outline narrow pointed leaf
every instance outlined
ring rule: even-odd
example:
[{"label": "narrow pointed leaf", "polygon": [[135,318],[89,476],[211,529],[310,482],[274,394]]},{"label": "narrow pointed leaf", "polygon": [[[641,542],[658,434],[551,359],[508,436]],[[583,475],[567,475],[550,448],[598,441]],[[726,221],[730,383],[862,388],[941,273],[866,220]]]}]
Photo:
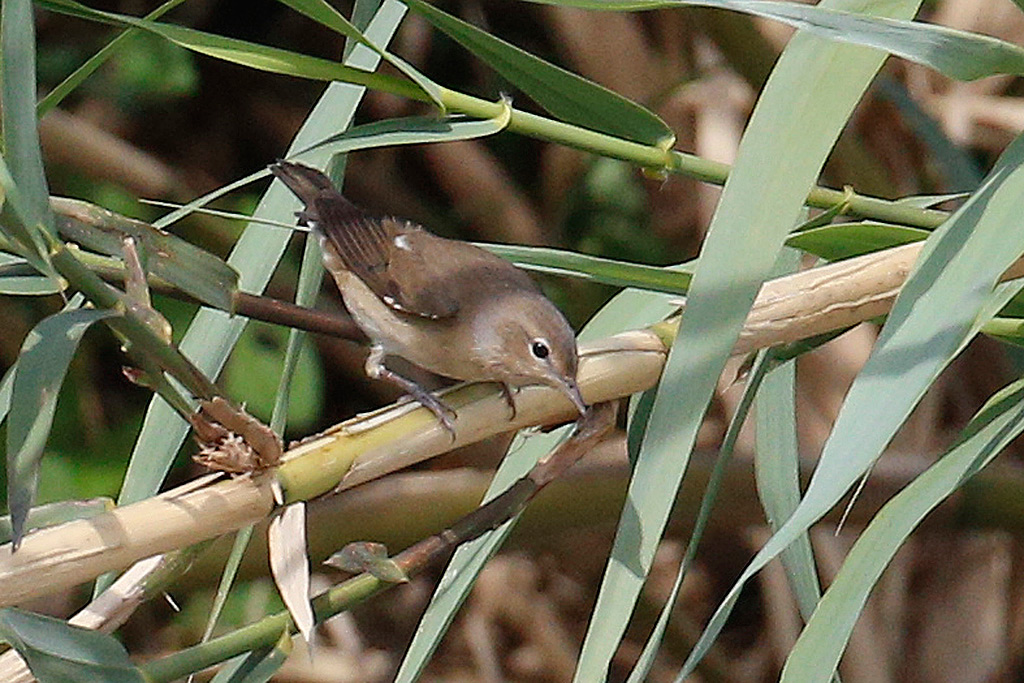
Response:
[{"label": "narrow pointed leaf", "polygon": [[791,247],[797,248],[830,261],[836,261],[909,243],[926,239],[931,232],[924,229],[869,222],[835,224],[812,229],[793,235],[787,239],[786,244]]},{"label": "narrow pointed leaf", "polygon": [[960,80],[972,80],[998,74],[1024,75],[1024,48],[996,38],[933,24],[879,16],[868,16],[829,6],[813,6],[767,0],[530,0],[540,3],[608,10],[646,10],[687,5],[727,9],[775,20],[825,38],[879,49],[913,62],[927,66],[949,77]]},{"label": "narrow pointed leaf", "polygon": [[0,253],[0,294],[11,295],[30,295],[34,296],[54,294],[59,292],[63,289],[60,281],[43,275],[25,259],[15,257]]},{"label": "narrow pointed leaf", "polygon": [[81,338],[93,322],[116,315],[112,310],[80,309],[57,313],[43,320],[28,335],[22,347],[14,380],[7,434],[8,507],[12,517],[13,539],[15,547],[20,543],[28,511],[32,504],[37,486],[39,464],[52,424],[58,394],[70,362]]},{"label": "narrow pointed leaf", "polygon": [[[758,494],[764,508],[770,529],[774,532],[788,519],[799,505],[801,495],[799,475],[800,467],[796,420],[796,365],[792,360],[769,372],[763,383],[756,410],[756,441],[755,474]],[[782,555],[783,564],[801,614],[807,620],[822,595],[809,536],[805,532]]]},{"label": "narrow pointed leaf", "polygon": [[0,99],[3,103],[2,111],[3,149],[14,182],[19,188],[22,200],[20,209],[26,225],[40,229],[51,229],[52,221],[49,206],[49,193],[43,168],[35,106],[36,97],[35,48],[35,22],[32,0],[5,0],[0,7]]},{"label": "narrow pointed leaf", "polygon": [[440,10],[423,0],[408,0],[407,6],[476,55],[554,116],[570,123],[634,141],[667,149],[674,144],[675,136],[672,130],[655,114],[618,94],[559,67],[553,65]]},{"label": "narrow pointed leaf", "polygon": [[1011,144],[977,192],[930,236],[915,268],[900,293],[868,361],[848,393],[801,504],[786,523],[755,556],[714,615],[683,672],[690,670],[720,631],[745,582],[827,512],[866,473],[936,377],[980,327],[982,313],[990,317],[1017,289],[1003,288],[993,291],[998,278],[1024,251],[1024,229],[1019,220],[1019,198],[1024,195],[1024,135]]},{"label": "narrow pointed leaf", "polygon": [[[87,79],[121,47],[125,45],[132,36],[138,33],[140,29],[126,29],[95,53],[72,73],[50,91],[37,105],[37,116],[41,118],[54,108],[58,106],[65,97],[72,92]],[[181,3],[185,0],[166,0],[162,4],[144,17],[148,20],[155,20]]]},{"label": "narrow pointed leaf", "polygon": [[970,477],[986,465],[1024,430],[1024,380],[1019,380],[993,396],[965,429],[957,445],[885,505],[877,514],[857,540],[788,657],[781,681],[802,683],[828,680],[848,642],[853,627],[872,589],[883,571],[906,539],[930,511],[951,495]]},{"label": "narrow pointed leaf", "polygon": [[487,243],[476,244],[528,270],[583,279],[610,285],[640,289],[669,294],[686,295],[691,280],[693,264],[686,264],[682,267],[672,269],[609,259],[570,251],[551,248]]},{"label": "narrow pointed leaf", "polygon": [[[686,311],[663,373],[606,572],[575,675],[575,681],[604,680],[650,568],[684,473],[704,414],[756,293],[775,265],[778,254],[793,225],[798,223],[804,199],[818,176],[828,154],[861,95],[886,58],[880,52],[826,41],[800,32],[790,42],[769,79],[749,123],[699,259],[688,296]],[[919,4],[913,0],[886,4],[886,11],[897,16],[912,16]],[[826,4],[857,9],[876,8],[875,4],[845,0]],[[771,160],[771,173],[766,170],[766,160]]]},{"label": "narrow pointed leaf", "polygon": [[54,11],[97,21],[138,28],[160,36],[182,47],[201,54],[263,71],[317,80],[334,80],[367,86],[379,87],[385,90],[417,99],[430,99],[419,86],[406,80],[369,72],[331,61],[264,45],[204,32],[176,25],[142,19],[93,9],[72,0],[40,0],[38,4]]},{"label": "narrow pointed leaf", "polygon": [[[285,158],[316,166],[323,166],[316,160],[323,160],[330,156],[361,150],[400,145],[425,144],[473,139],[494,135],[507,127],[511,110],[506,106],[498,116],[488,119],[477,119],[459,115],[442,118],[419,116],[390,119],[359,125],[325,137],[316,142],[293,148]],[[170,225],[197,209],[239,188],[271,175],[270,170],[262,169],[181,206],[154,223],[160,226]],[[287,220],[267,220],[255,215],[253,221],[271,225],[294,226],[294,215]]]},{"label": "narrow pointed leaf", "polygon": [[9,643],[26,661],[33,675],[42,683],[145,683],[142,674],[130,661],[124,647],[111,635],[69,625],[64,621],[14,608],[0,609],[0,639]]}]

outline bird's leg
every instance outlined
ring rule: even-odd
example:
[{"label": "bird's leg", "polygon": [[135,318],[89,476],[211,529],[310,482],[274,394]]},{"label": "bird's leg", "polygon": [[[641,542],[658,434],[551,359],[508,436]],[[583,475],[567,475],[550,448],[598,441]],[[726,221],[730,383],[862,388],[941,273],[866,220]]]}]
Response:
[{"label": "bird's leg", "polygon": [[514,398],[514,393],[518,393],[519,389],[511,387],[510,385],[505,382],[498,382],[502,394],[511,411],[511,415],[510,420],[514,420],[517,415],[517,410]]},{"label": "bird's leg", "polygon": [[432,394],[421,387],[417,383],[387,369],[384,363],[385,353],[383,348],[379,345],[373,345],[365,365],[365,372],[370,378],[387,380],[399,386],[409,395],[415,399],[424,407],[431,411],[454,441],[456,434],[453,418],[457,417],[457,413]]}]

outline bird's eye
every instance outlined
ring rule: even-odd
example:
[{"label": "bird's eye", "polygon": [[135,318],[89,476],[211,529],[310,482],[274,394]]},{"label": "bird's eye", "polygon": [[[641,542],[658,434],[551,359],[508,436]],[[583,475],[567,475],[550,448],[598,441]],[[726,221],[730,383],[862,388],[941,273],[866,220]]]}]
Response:
[{"label": "bird's eye", "polygon": [[547,358],[550,353],[549,347],[543,341],[535,340],[531,344],[531,351],[535,357],[542,360]]}]

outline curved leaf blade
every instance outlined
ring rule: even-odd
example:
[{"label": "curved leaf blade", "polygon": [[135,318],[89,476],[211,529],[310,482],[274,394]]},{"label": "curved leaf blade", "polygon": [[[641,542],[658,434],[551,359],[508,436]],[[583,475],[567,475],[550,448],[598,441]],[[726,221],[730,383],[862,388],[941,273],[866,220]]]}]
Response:
[{"label": "curved leaf blade", "polygon": [[917,265],[901,291],[869,359],[847,395],[805,495],[795,512],[752,560],[712,618],[683,672],[689,671],[720,631],[744,584],[838,502],[869,469],[938,374],[977,331],[986,316],[991,316],[1016,289],[994,288],[998,278],[1024,251],[1024,229],[1019,220],[1019,199],[1024,193],[1024,136],[1019,136],[1007,149],[977,192],[929,237]]},{"label": "curved leaf blade", "polygon": [[[678,490],[704,414],[756,293],[772,270],[788,233],[799,220],[803,203],[835,141],[861,95],[886,58],[878,51],[824,41],[816,36],[798,32],[787,47],[769,79],[749,123],[699,259],[678,335],[670,352],[656,396],[612,552],[575,675],[575,681],[603,680],[647,576]],[[912,16],[918,5],[916,0],[886,4],[886,11],[897,16]],[[875,12],[875,3],[849,1],[829,4]],[[772,172],[766,172],[765,160],[772,160]]]},{"label": "curved leaf blade", "polygon": [[237,39],[170,24],[93,9],[72,0],[39,0],[39,4],[51,10],[83,18],[124,26],[138,28],[157,35],[179,46],[201,54],[263,71],[317,80],[338,81],[364,86],[377,87],[415,99],[429,100],[430,96],[415,83],[345,65],[337,62]]},{"label": "curved leaf blade", "polygon": [[142,674],[131,662],[125,649],[113,636],[93,630],[72,626],[61,620],[13,608],[0,609],[0,639],[7,641],[25,660],[34,676],[42,683],[145,683]]},{"label": "curved leaf blade", "polygon": [[283,4],[346,37],[354,44],[360,44],[371,50],[398,70],[418,86],[439,109],[444,109],[440,93],[440,87],[404,60],[382,49],[367,38],[358,28],[324,0],[278,0]]},{"label": "curved leaf blade", "polygon": [[928,237],[931,231],[910,227],[868,222],[834,224],[811,229],[793,235],[787,239],[787,245],[807,252],[829,261],[837,261],[917,241],[922,241]]},{"label": "curved leaf blade", "polygon": [[43,320],[28,334],[22,347],[14,377],[7,435],[7,465],[8,483],[7,500],[12,520],[12,541],[16,549],[23,536],[26,519],[37,489],[39,464],[51,428],[59,392],[69,364],[83,335],[94,322],[117,315],[113,310],[80,309],[62,311]]},{"label": "curved leaf blade", "polygon": [[25,224],[52,231],[52,217],[49,207],[49,195],[42,160],[35,107],[36,91],[36,74],[35,25],[32,0],[7,0],[0,7],[0,99],[5,104],[2,108],[3,151],[8,160],[11,177],[20,190],[23,200],[20,207]]},{"label": "curved leaf blade", "polygon": [[[72,73],[46,94],[37,105],[37,116],[41,118],[51,110],[59,105],[61,101],[87,79],[121,47],[134,35],[138,33],[139,29],[128,29],[121,32],[102,48],[95,53]],[[164,0],[166,1],[143,18],[150,20],[155,20],[181,3],[185,0]]]},{"label": "curved leaf blade", "polygon": [[[329,155],[343,154],[354,151],[401,145],[425,144],[474,139],[496,134],[507,127],[511,111],[509,107],[503,107],[499,115],[489,119],[474,119],[459,115],[439,119],[425,116],[404,117],[363,124],[305,145],[290,150],[286,158],[290,160],[300,160],[313,166],[323,166],[317,160],[323,160]],[[193,211],[247,184],[271,175],[270,170],[262,169],[228,184],[177,208],[160,219],[154,225],[167,226],[179,220]],[[252,220],[263,224],[294,227],[294,220],[270,220],[254,215]]]},{"label": "curved leaf blade", "polygon": [[782,673],[782,681],[827,681],[836,668],[854,625],[871,590],[901,545],[930,511],[955,492],[965,480],[985,466],[1024,430],[1024,380],[1018,380],[992,397],[967,426],[957,445],[886,504],[877,514],[855,543],[788,657]]},{"label": "curved leaf blade", "polygon": [[998,74],[1024,75],[1024,48],[996,38],[933,24],[879,16],[871,17],[837,8],[764,0],[529,0],[541,4],[552,4],[603,10],[645,10],[686,5],[726,9],[774,20],[828,39],[875,48],[928,67],[957,80],[972,80]]},{"label": "curved leaf blade", "polygon": [[409,0],[405,3],[414,11],[485,62],[555,117],[580,126],[667,150],[674,144],[675,134],[659,117],[637,104],[607,89],[564,69],[555,66],[436,8],[423,0]]}]

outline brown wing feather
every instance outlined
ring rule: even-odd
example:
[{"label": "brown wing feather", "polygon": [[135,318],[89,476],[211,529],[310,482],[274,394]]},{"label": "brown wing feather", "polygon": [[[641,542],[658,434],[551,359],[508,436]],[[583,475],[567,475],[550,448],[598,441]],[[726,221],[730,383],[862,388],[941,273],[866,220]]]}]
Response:
[{"label": "brown wing feather", "polygon": [[282,162],[270,168],[307,206],[298,216],[325,237],[327,245],[337,256],[344,268],[356,275],[387,305],[398,311],[432,319],[450,318],[460,309],[459,292],[476,302],[501,297],[509,287],[540,292],[536,285],[527,275],[499,257],[467,243],[440,238],[412,223],[394,218],[380,218],[368,215],[337,192],[327,177],[315,169],[297,164]]}]

